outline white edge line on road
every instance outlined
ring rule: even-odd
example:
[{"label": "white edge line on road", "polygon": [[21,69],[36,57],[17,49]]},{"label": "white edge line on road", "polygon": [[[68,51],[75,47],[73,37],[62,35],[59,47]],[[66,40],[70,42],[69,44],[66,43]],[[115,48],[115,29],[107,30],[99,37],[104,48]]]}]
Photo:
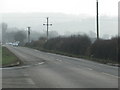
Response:
[{"label": "white edge line on road", "polygon": [[111,76],[116,78],[120,78],[120,77],[113,75],[103,72],[102,73],[109,76]]},{"label": "white edge line on road", "polygon": [[35,50],[33,51],[37,51],[39,50]]}]

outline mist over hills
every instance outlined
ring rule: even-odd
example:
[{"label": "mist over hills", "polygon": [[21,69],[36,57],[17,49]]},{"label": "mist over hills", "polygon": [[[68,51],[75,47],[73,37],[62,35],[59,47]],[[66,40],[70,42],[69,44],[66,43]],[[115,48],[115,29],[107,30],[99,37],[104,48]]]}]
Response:
[{"label": "mist over hills", "polygon": [[[69,14],[55,13],[6,13],[2,14],[2,21],[8,24],[8,28],[12,28],[15,27],[24,30],[29,26],[30,26],[32,31],[40,32],[45,32],[46,30],[46,26],[43,26],[43,23],[46,23],[46,17],[49,17],[49,23],[52,23],[53,25],[49,27],[50,32],[51,31],[55,31],[59,33],[59,35],[63,35],[78,34],[85,34],[83,33],[92,34],[89,36],[91,36],[95,37],[96,29],[96,17],[89,16],[85,15],[73,15]],[[100,19],[100,37],[106,38],[117,35],[118,33],[118,21],[117,17],[100,16],[99,21]]]}]

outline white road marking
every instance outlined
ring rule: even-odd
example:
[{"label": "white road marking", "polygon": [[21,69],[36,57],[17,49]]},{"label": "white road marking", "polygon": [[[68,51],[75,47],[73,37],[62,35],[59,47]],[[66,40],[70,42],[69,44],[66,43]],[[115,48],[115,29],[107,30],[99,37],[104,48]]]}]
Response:
[{"label": "white road marking", "polygon": [[58,60],[61,62],[63,60]]},{"label": "white road marking", "polygon": [[102,73],[102,74],[110,76],[117,78],[120,78],[120,77],[113,75],[103,72]]},{"label": "white road marking", "polygon": [[37,64],[41,64],[40,65],[45,63],[46,62],[42,62]]},{"label": "white road marking", "polygon": [[[25,65],[27,66],[22,66],[12,67],[0,68],[0,70],[11,69],[18,69],[25,68],[33,66],[34,65]],[[33,64],[36,65],[41,65],[45,63],[46,62],[40,62],[42,63]]]},{"label": "white road marking", "polygon": [[94,69],[88,68],[82,68],[85,69],[92,70]]},{"label": "white road marking", "polygon": [[57,59],[56,60],[61,62],[63,60]]},{"label": "white road marking", "polygon": [[32,79],[28,78],[25,79],[27,80],[29,84],[35,85],[35,84]]},{"label": "white road marking", "polygon": [[94,69],[88,68],[85,69],[92,70]]},{"label": "white road marking", "polygon": [[99,67],[97,66],[93,65],[95,66],[92,67]]}]

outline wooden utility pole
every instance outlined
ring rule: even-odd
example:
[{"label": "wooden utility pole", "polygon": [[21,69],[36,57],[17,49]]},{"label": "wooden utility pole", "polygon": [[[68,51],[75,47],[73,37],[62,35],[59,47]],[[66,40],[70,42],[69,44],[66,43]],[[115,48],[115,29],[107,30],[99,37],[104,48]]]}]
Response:
[{"label": "wooden utility pole", "polygon": [[30,28],[32,27],[28,27],[28,43],[30,43]]},{"label": "wooden utility pole", "polygon": [[97,14],[96,13],[97,17],[96,15],[97,25],[97,39],[99,39],[99,19],[98,6],[98,0],[96,0],[96,4]]},{"label": "wooden utility pole", "polygon": [[48,36],[49,32],[48,28],[49,30],[49,26],[52,26],[52,24],[49,24],[49,17],[47,17],[47,24],[42,24],[47,26],[47,41],[49,37]]}]

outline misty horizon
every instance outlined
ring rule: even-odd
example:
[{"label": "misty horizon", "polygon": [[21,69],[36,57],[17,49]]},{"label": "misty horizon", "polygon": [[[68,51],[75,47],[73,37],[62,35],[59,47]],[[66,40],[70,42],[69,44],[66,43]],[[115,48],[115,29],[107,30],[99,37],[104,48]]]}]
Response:
[{"label": "misty horizon", "polygon": [[[37,32],[42,33],[46,31],[46,26],[43,26],[44,23],[46,23],[46,17],[49,17],[49,23],[52,23],[53,25],[49,27],[49,31],[55,31],[59,33],[60,35],[75,34],[84,34],[82,33],[89,34],[90,32],[94,32],[92,33],[96,34],[96,17],[90,16],[75,15],[59,13],[5,13],[7,14],[2,14],[2,20],[3,22],[8,24],[8,28],[17,28],[23,30],[25,30],[29,25],[31,28],[31,30]],[[118,21],[117,17],[101,16],[99,18],[99,22],[100,38],[104,38],[105,35],[109,36],[107,37],[112,37],[118,35]]]}]

